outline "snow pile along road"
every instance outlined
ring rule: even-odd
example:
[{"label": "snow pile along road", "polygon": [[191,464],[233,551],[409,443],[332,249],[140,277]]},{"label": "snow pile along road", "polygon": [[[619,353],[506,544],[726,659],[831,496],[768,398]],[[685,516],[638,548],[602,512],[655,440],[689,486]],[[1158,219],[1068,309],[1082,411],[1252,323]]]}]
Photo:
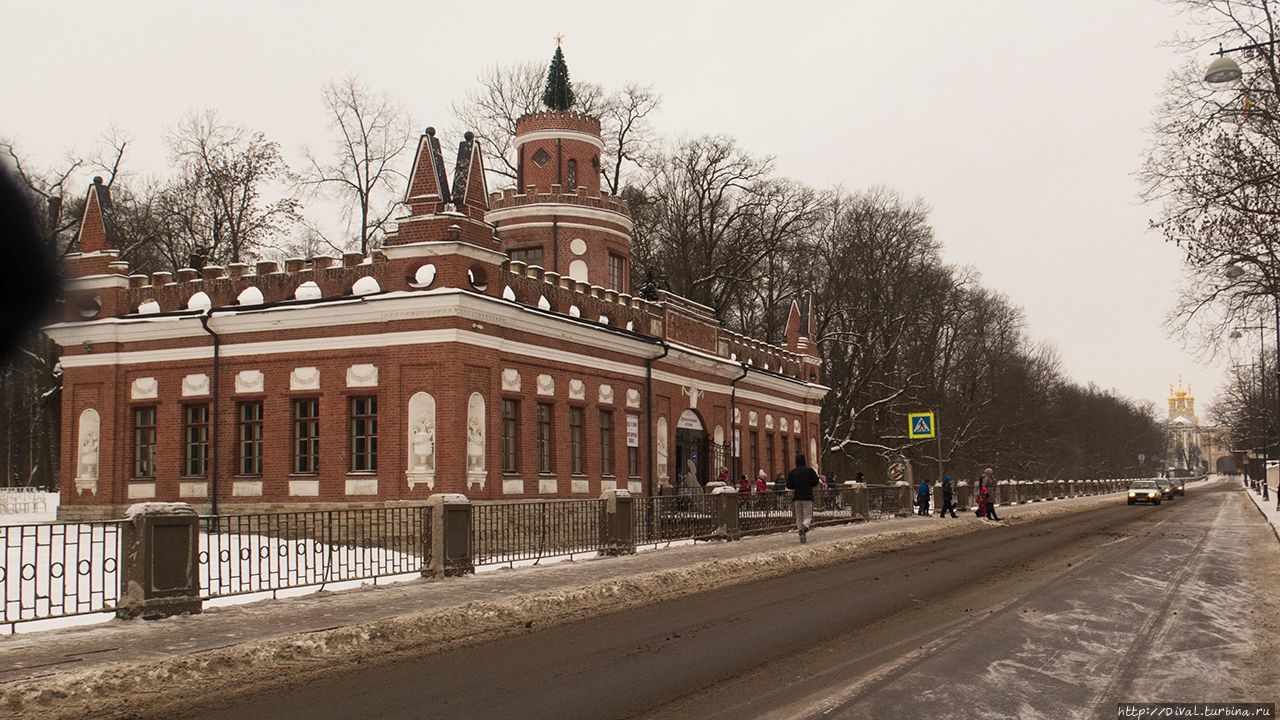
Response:
[{"label": "snow pile along road", "polygon": [[[387,619],[317,632],[258,641],[151,662],[117,663],[77,672],[66,672],[0,685],[0,710],[12,716],[39,715],[46,720],[87,717],[112,718],[182,715],[193,706],[213,705],[226,696],[294,685],[342,670],[345,666],[391,660],[398,656],[427,654],[475,644],[712,589],[774,577],[1000,526],[987,522],[940,523],[896,528],[891,524],[876,534],[703,562],[550,591],[413,613]],[[1051,515],[1079,512],[1117,502],[1117,494],[1046,503],[1022,509],[1002,524],[1020,524]]]}]

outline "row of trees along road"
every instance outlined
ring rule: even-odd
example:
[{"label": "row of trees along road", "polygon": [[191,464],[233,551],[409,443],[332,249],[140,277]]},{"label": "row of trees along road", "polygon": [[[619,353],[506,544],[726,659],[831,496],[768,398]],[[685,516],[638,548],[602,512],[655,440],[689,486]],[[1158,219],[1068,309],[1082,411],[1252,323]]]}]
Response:
[{"label": "row of trees along road", "polygon": [[[1259,437],[1276,438],[1279,426],[1276,407],[1277,376],[1273,349],[1268,349],[1265,369],[1257,364],[1261,325],[1272,343],[1280,315],[1276,305],[1280,290],[1280,74],[1277,64],[1277,22],[1280,6],[1272,0],[1180,0],[1177,4],[1192,31],[1175,41],[1186,51],[1185,62],[1171,73],[1150,131],[1150,145],[1139,173],[1145,199],[1157,211],[1151,226],[1183,252],[1185,273],[1178,302],[1169,314],[1169,327],[1210,356],[1230,357],[1227,377],[1207,413],[1233,448],[1259,447]],[[1226,54],[1243,71],[1240,80],[1220,85],[1206,82],[1206,71],[1215,50],[1257,46]]]},{"label": "row of trees along road", "polygon": [[[937,466],[937,444],[906,439],[906,413],[923,409],[940,411],[946,471],[963,478],[990,464],[1006,477],[1096,477],[1135,473],[1138,454],[1154,454],[1163,446],[1152,406],[1067,380],[1052,348],[1033,342],[1020,308],[982,284],[976,270],[944,264],[925,201],[904,198],[890,188],[814,188],[778,174],[771,158],[752,153],[725,135],[664,139],[653,126],[662,97],[650,87],[632,83],[614,90],[578,82],[573,109],[601,116],[605,144],[600,167],[604,186],[628,199],[635,219],[633,293],[645,284],[661,286],[714,308],[727,328],[779,344],[791,302],[812,292],[829,394],[823,410],[825,468],[849,480],[860,469],[874,482],[901,455],[917,461],[926,476]],[[171,163],[165,178],[128,172],[129,138],[114,129],[99,142],[98,150],[56,168],[36,168],[13,141],[0,142],[0,162],[5,162],[46,212],[49,244],[61,255],[73,251],[87,177],[100,174],[111,189],[123,256],[140,272],[295,255],[377,248],[397,213],[416,133],[401,105],[352,78],[326,86],[320,96],[333,133],[327,152],[306,147],[291,167],[280,144],[209,111],[187,115],[166,133]],[[4,484],[55,484],[59,397],[52,345],[36,336],[18,358],[0,370],[0,461]],[[474,130],[486,147],[491,188],[514,182],[514,120],[541,107],[546,68],[537,63],[491,67],[480,73],[473,90],[452,107],[456,126]],[[324,209],[340,208],[348,223],[328,223],[303,211],[308,205]]]}]

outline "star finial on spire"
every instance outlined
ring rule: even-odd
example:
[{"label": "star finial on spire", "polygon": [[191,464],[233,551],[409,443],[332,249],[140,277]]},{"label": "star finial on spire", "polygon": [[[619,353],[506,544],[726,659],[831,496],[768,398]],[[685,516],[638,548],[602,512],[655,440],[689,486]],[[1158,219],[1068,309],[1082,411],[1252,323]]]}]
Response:
[{"label": "star finial on spire", "polygon": [[554,37],[558,47],[562,46],[564,35],[558,32]]}]

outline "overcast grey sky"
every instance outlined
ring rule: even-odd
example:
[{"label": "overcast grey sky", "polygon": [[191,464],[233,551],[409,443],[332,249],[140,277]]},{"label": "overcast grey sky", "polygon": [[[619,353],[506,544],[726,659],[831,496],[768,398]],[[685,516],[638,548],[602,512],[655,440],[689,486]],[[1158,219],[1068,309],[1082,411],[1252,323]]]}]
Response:
[{"label": "overcast grey sky", "polygon": [[948,261],[977,267],[987,284],[1025,307],[1032,334],[1057,346],[1070,377],[1162,404],[1170,385],[1181,373],[1207,402],[1220,380],[1222,362],[1203,366],[1161,327],[1180,277],[1178,252],[1145,228],[1156,209],[1139,205],[1135,179],[1156,97],[1182,53],[1165,45],[1184,24],[1167,4],[1148,0],[845,2],[405,2],[363,1],[63,2],[11,4],[0,61],[5,70],[0,136],[13,139],[39,164],[55,164],[69,146],[87,150],[112,122],[132,136],[131,170],[158,173],[166,166],[161,131],[191,109],[214,107],[225,117],[264,131],[296,159],[299,146],[327,142],[319,94],[322,83],[353,73],[403,102],[419,126],[436,125],[451,143],[464,129],[450,127],[449,109],[486,64],[548,59],[560,31],[573,80],[616,86],[631,81],[654,85],[665,97],[656,128],[665,135],[731,134],[754,153],[774,155],[781,172],[816,186],[883,184],[928,201]]}]

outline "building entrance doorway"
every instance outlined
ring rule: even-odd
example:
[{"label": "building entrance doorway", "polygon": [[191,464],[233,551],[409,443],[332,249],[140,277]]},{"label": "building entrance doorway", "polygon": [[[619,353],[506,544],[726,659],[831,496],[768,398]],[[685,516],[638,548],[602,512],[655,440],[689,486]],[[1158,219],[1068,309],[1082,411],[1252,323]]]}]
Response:
[{"label": "building entrance doorway", "polygon": [[695,411],[691,409],[683,412],[677,423],[675,436],[677,487],[686,492],[695,490],[701,492],[702,487],[711,479],[709,475],[710,469],[708,438],[701,420]]}]

